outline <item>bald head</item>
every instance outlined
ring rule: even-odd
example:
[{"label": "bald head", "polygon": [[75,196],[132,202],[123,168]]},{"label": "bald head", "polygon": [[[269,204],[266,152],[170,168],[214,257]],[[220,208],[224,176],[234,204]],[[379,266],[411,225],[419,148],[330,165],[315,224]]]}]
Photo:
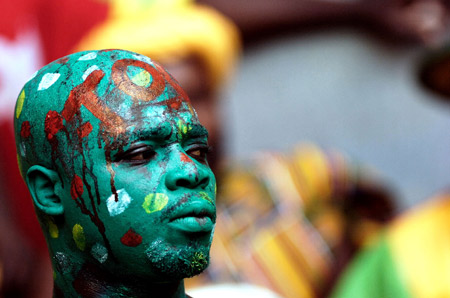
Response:
[{"label": "bald head", "polygon": [[[16,104],[15,121],[16,138],[21,172],[23,176],[32,164],[41,164],[53,168],[58,159],[55,155],[57,150],[66,150],[75,146],[96,129],[97,134],[117,136],[129,127],[139,125],[140,116],[139,112],[145,106],[167,104],[176,110],[183,109],[192,110],[188,98],[176,81],[158,64],[147,57],[131,52],[119,50],[79,52],[54,61],[37,72],[26,84],[20,94]],[[59,160],[59,165],[63,165],[65,160]]]}]

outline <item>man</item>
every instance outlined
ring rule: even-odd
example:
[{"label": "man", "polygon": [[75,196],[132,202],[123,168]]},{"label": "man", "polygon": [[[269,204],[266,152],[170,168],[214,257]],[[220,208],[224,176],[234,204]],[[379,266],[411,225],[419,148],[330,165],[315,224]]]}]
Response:
[{"label": "man", "polygon": [[178,84],[160,65],[141,55],[121,50],[100,50],[73,54],[55,61],[44,67],[24,86],[17,101],[15,115],[15,130],[19,167],[30,191],[38,217],[46,238],[52,260],[55,296],[112,297],[185,297],[183,278],[200,274],[207,266],[215,219],[215,178],[206,161],[208,150],[207,131],[200,123],[187,96]]}]

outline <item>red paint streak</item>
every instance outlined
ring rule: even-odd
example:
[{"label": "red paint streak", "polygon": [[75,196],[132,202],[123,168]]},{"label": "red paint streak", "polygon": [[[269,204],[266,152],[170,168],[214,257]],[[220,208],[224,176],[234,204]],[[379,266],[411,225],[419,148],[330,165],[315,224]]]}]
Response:
[{"label": "red paint streak", "polygon": [[131,228],[122,236],[122,237],[120,240],[122,244],[126,245],[124,246],[135,247],[141,244],[142,242],[142,236],[138,234]]},{"label": "red paint streak", "polygon": [[22,138],[27,138],[31,135],[30,128],[30,122],[28,121],[24,121],[22,124],[20,134]]},{"label": "red paint streak", "polygon": [[76,199],[81,197],[83,193],[83,183],[81,178],[75,174],[71,184],[71,195],[72,199],[76,200]]},{"label": "red paint streak", "polygon": [[55,111],[49,111],[46,116],[44,125],[44,129],[48,140],[52,140],[54,138],[55,134],[59,132],[63,127],[63,120],[61,116]]},{"label": "red paint streak", "polygon": [[84,123],[79,129],[78,127],[78,132],[77,130],[80,139],[81,139],[89,135],[91,132],[93,128],[89,121],[88,123]]},{"label": "red paint streak", "polygon": [[[160,95],[161,95],[165,88],[165,83],[164,78],[159,71],[150,65],[144,62],[138,60],[128,59],[123,59],[115,62],[113,66],[111,75],[114,82],[119,89],[125,93],[129,95],[134,99],[138,99],[144,101],[150,101],[156,99]],[[145,87],[139,86],[133,83],[129,77],[128,78],[127,69],[129,66],[133,66],[141,68],[145,70],[150,73],[152,77],[152,81],[149,87]]]},{"label": "red paint streak", "polygon": [[73,88],[64,106],[64,108],[61,114],[67,121],[71,121],[75,114],[79,112],[81,105],[85,107],[98,119],[109,128],[119,132],[123,127],[123,122],[122,118],[108,108],[99,98],[94,92],[100,82],[105,75],[104,71],[96,70],[89,75],[83,83]]},{"label": "red paint streak", "polygon": [[180,156],[180,160],[183,162],[187,163],[192,162],[191,158],[185,154],[181,154]]},{"label": "red paint streak", "polygon": [[69,58],[70,57],[65,56],[67,57],[63,57],[57,60],[56,63],[60,64],[64,64],[68,62]]},{"label": "red paint streak", "polygon": [[81,107],[81,103],[78,99],[78,97],[74,93],[75,87],[71,92],[68,98],[65,103],[64,108],[61,113],[65,120],[69,122],[71,121],[76,113],[80,108]]},{"label": "red paint streak", "polygon": [[181,98],[189,103],[190,103],[190,100],[188,96],[175,79],[171,77],[171,75],[164,70],[161,66],[155,63],[156,68],[163,74],[165,80],[174,88]]}]

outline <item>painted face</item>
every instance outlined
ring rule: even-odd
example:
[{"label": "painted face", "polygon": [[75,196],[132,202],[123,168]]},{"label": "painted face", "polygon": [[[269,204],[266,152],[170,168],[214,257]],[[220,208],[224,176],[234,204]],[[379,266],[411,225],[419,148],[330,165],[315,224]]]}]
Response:
[{"label": "painted face", "polygon": [[[207,165],[206,156],[208,148],[206,131],[200,124],[196,116],[188,109],[174,112],[164,105],[138,109],[138,115],[130,114],[126,122],[138,125],[130,125],[108,145],[89,149],[88,154],[93,163],[85,165],[86,170],[81,169],[80,175],[69,181],[72,200],[68,200],[66,210],[73,210],[71,227],[82,226],[81,221],[97,234],[98,222],[102,222],[105,229],[104,238],[94,237],[95,241],[84,238],[94,257],[101,262],[106,258],[116,258],[125,264],[134,270],[143,266],[141,275],[148,271],[149,266],[157,277],[166,279],[170,276],[183,277],[198,274],[207,264],[208,253],[215,220],[215,182],[213,174]],[[100,190],[100,203],[97,208],[97,215],[88,210],[83,210],[83,205],[89,205],[92,196],[96,201],[94,188],[90,195],[82,180],[91,180],[87,175],[83,178],[83,171],[92,173]],[[138,124],[134,121],[135,117],[142,117]],[[84,215],[84,221],[80,220],[80,210]]]},{"label": "painted face", "polygon": [[[70,89],[64,102],[58,109],[48,109],[44,122],[45,141],[51,149],[51,162],[58,170],[61,181],[56,188],[56,192],[63,200],[65,222],[62,229],[50,234],[50,242],[64,240],[74,253],[68,257],[66,252],[55,252],[57,265],[62,274],[69,270],[65,264],[66,257],[86,259],[120,275],[149,277],[153,280],[179,279],[197,274],[206,269],[215,221],[215,178],[207,163],[208,146],[206,129],[201,125],[187,97],[175,81],[158,65],[145,57],[122,51],[108,55],[101,52],[86,53],[60,62],[64,67],[57,68],[59,72],[51,72],[51,77],[67,76],[60,82],[59,89],[66,81],[75,82]],[[84,61],[88,55],[95,56],[90,67],[77,68],[79,62],[71,64],[71,60]],[[53,223],[48,223],[49,229],[57,229]],[[73,77],[80,72],[81,81]],[[41,83],[46,74],[40,73]],[[27,128],[28,136],[32,134],[31,128]],[[34,120],[26,126],[33,126]]]}]

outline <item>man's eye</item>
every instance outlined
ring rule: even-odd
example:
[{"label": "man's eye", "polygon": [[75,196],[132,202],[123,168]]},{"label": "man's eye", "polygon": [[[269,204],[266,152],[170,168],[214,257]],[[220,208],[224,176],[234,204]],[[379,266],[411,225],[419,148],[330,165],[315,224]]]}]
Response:
[{"label": "man's eye", "polygon": [[187,150],[186,153],[191,157],[202,163],[206,163],[207,161],[207,156],[211,149],[207,146],[200,146],[202,147],[197,147]]},{"label": "man's eye", "polygon": [[128,150],[116,158],[116,162],[122,162],[129,163],[133,165],[138,165],[143,164],[151,160],[156,154],[156,153],[151,147],[147,146],[140,146],[142,147],[133,148]]}]

